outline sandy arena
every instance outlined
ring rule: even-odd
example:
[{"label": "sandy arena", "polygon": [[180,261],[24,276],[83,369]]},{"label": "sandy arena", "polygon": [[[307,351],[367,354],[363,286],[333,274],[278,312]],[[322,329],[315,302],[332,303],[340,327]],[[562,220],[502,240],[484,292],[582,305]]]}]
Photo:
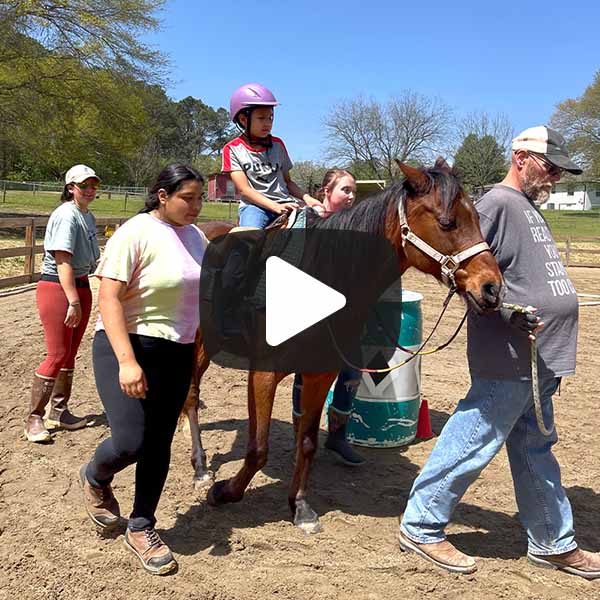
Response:
[{"label": "sandy arena", "polygon": [[[22,600],[89,599],[290,600],[459,598],[463,600],[495,598],[576,599],[600,598],[600,584],[531,566],[524,557],[527,541],[518,521],[506,454],[501,452],[465,496],[448,531],[451,541],[465,552],[481,557],[479,572],[468,576],[450,575],[399,549],[394,536],[412,482],[436,441],[423,441],[401,449],[363,450],[369,464],[356,470],[338,465],[326,451],[319,451],[313,472],[310,501],[321,516],[324,532],[309,537],[291,524],[285,495],[292,467],[291,377],[281,383],[275,405],[268,466],[254,478],[242,503],[213,509],[192,489],[188,434],[180,430],[174,440],[171,469],[158,511],[158,529],[179,560],[179,573],[162,579],[143,572],[136,558],[124,548],[122,532],[110,538],[99,537],[85,514],[76,478],[78,467],[109,432],[95,388],[91,364],[92,320],[78,357],[72,406],[75,413],[93,415],[91,426],[79,432],[56,432],[51,446],[26,443],[21,432],[33,373],[45,351],[33,291],[0,299],[0,561],[0,599]],[[600,306],[581,308],[577,375],[564,381],[555,405],[560,441],[555,450],[563,469],[563,481],[573,505],[579,542],[583,548],[600,550],[600,440],[593,437],[600,429],[600,326]],[[237,471],[246,449],[246,375],[211,365],[202,386],[204,444],[219,480]],[[468,389],[464,331],[448,350],[422,361],[422,390],[430,405],[434,431],[439,432],[456,403]],[[425,330],[432,326],[445,292],[432,280],[414,273],[405,277],[404,286],[424,293]],[[600,295],[600,269],[570,269],[571,278],[580,292]],[[133,487],[133,468],[128,468],[115,479],[115,491],[125,515],[130,511]],[[461,303],[456,300],[436,339],[445,340],[461,317]]]}]

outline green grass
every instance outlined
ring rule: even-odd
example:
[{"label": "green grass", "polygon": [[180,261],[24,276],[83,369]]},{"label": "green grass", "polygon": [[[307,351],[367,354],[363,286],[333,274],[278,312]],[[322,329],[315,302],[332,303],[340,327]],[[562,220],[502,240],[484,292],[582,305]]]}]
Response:
[{"label": "green grass", "polygon": [[[10,190],[6,192],[5,202],[2,202],[3,197],[0,191],[0,216],[7,213],[32,214],[50,214],[59,204],[60,193],[56,192],[39,192],[35,194],[29,191],[14,191]],[[98,217],[127,217],[137,213],[143,205],[143,199],[138,196],[129,196],[126,204],[124,195],[112,194],[110,201],[106,194],[101,194],[99,198],[96,198],[90,206],[93,213]],[[212,203],[204,202],[199,221],[220,220],[228,220],[235,221],[237,217],[237,204],[221,203]]]},{"label": "green grass", "polygon": [[[600,207],[590,211],[558,211],[548,210],[543,213],[549,224],[556,239],[563,239],[570,235],[572,237],[581,237],[600,236]],[[24,192],[11,190],[6,192],[6,201],[2,204],[2,196],[0,192],[0,214],[5,213],[31,213],[48,214],[58,206],[59,194],[50,192],[39,192],[34,195],[31,191]],[[103,217],[119,217],[130,216],[138,212],[144,203],[140,197],[128,197],[125,207],[125,196],[113,194],[110,200],[104,192],[91,204],[91,209],[96,216]],[[206,203],[203,207],[199,221],[220,220],[227,220],[236,221],[237,215],[237,205],[226,203]]]},{"label": "green grass", "polygon": [[600,237],[600,209],[596,208],[589,211],[563,211],[547,210],[542,212],[548,222],[555,239],[564,239],[571,235],[572,238],[583,237]]}]

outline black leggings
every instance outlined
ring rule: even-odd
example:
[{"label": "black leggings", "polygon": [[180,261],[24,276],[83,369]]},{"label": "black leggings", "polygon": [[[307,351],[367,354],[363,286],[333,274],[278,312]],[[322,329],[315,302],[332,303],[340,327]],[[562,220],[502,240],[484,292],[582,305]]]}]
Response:
[{"label": "black leggings", "polygon": [[99,444],[86,472],[89,483],[97,487],[111,482],[114,475],[129,465],[136,462],[134,506],[129,521],[129,528],[135,532],[155,526],[155,513],[169,469],[171,445],[180,412],[186,398],[191,379],[194,344],[181,344],[159,338],[131,334],[130,337],[136,358],[144,372],[148,385],[145,399],[130,398],[120,389],[118,363],[105,332],[99,330],[95,335],[93,343],[93,363],[97,389],[109,422],[112,436]]}]

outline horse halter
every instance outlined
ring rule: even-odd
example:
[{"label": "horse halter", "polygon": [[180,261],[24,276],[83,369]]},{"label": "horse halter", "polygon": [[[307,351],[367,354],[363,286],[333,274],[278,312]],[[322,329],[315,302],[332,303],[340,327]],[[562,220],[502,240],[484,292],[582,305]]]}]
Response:
[{"label": "horse halter", "polygon": [[403,249],[408,241],[425,254],[441,265],[441,274],[442,280],[447,287],[452,291],[456,290],[455,272],[459,269],[461,263],[475,255],[485,251],[490,250],[489,245],[485,242],[478,243],[454,255],[444,255],[436,250],[411,230],[407,220],[403,197],[398,203],[398,210],[402,243]]}]

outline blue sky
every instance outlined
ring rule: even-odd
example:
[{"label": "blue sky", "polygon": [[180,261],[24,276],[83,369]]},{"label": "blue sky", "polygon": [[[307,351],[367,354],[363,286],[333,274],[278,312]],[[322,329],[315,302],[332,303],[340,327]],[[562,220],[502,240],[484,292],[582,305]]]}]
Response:
[{"label": "blue sky", "polygon": [[600,3],[594,0],[497,2],[441,2],[437,0],[406,3],[401,0],[333,0],[288,2],[283,0],[208,2],[193,0],[168,0],[161,17],[162,30],[148,39],[172,60],[170,94],[175,100],[192,94],[213,107],[227,106],[231,92],[240,84],[256,80],[271,88],[282,105],[277,109],[273,133],[283,138],[293,160],[321,160],[325,145],[322,121],[336,102],[365,94],[381,101],[406,89],[443,100],[458,116],[476,110],[508,115],[516,131],[547,121],[560,101],[581,95],[600,66]]}]

